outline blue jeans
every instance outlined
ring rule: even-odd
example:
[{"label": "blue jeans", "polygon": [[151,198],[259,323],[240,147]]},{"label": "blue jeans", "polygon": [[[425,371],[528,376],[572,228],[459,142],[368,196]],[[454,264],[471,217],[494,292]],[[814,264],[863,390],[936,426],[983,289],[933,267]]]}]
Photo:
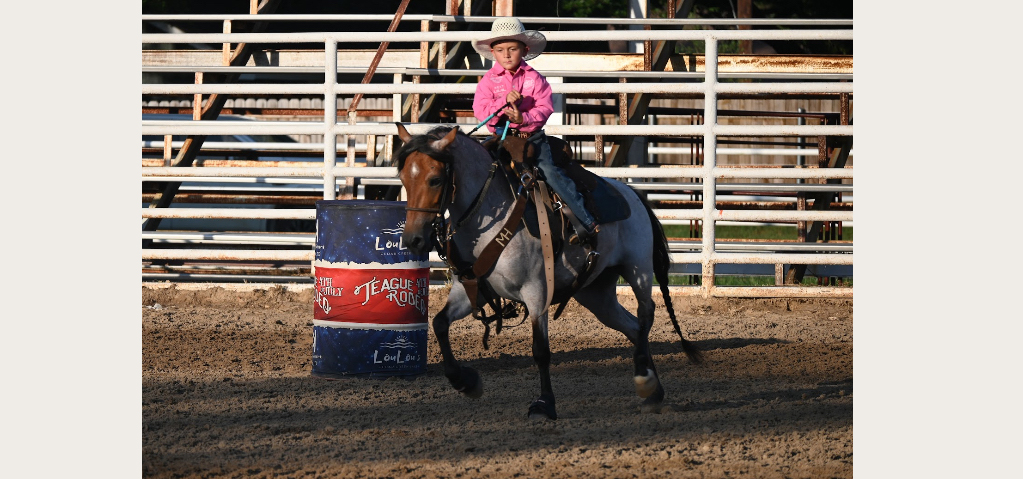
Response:
[{"label": "blue jeans", "polygon": [[537,164],[543,178],[567,205],[585,227],[592,231],[596,224],[595,219],[585,207],[583,195],[579,193],[573,180],[559,167],[554,164],[548,141],[544,131],[540,130],[528,139],[538,150]]}]

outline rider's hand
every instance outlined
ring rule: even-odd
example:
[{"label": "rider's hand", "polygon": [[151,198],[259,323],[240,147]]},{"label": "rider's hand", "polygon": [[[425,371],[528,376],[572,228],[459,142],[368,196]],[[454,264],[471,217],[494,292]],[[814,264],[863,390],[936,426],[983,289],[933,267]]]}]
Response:
[{"label": "rider's hand", "polygon": [[514,103],[510,103],[512,104],[503,110],[509,122],[517,124],[521,124],[523,120],[522,114]]},{"label": "rider's hand", "polygon": [[522,98],[522,94],[517,91],[513,90],[506,95],[506,101],[511,104],[514,105]]}]

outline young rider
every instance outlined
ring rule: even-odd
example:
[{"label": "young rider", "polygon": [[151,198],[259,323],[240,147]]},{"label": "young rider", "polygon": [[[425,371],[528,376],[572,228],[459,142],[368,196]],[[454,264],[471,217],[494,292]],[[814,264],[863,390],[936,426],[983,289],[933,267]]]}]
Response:
[{"label": "young rider", "polygon": [[485,73],[477,86],[473,102],[474,114],[481,122],[507,103],[501,111],[487,122],[487,129],[496,134],[499,121],[506,120],[505,128],[511,128],[510,133],[526,139],[536,146],[538,153],[537,163],[543,177],[579,220],[585,229],[579,236],[591,237],[599,231],[596,221],[585,207],[583,197],[578,191],[574,182],[562,169],[554,164],[548,142],[543,127],[553,112],[551,87],[544,76],[524,62],[540,55],[546,46],[546,37],[536,30],[525,30],[521,21],[514,17],[504,17],[493,21],[490,37],[474,42],[474,48],[481,56],[494,62],[495,66]]}]

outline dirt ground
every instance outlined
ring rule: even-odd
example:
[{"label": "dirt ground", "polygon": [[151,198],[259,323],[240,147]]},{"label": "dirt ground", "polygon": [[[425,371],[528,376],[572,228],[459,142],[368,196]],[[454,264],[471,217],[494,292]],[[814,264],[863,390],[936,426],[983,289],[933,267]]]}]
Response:
[{"label": "dirt ground", "polygon": [[[664,308],[660,305],[651,335],[652,349],[667,396],[660,413],[641,413],[632,378],[632,349],[624,336],[603,326],[574,302],[551,325],[552,377],[559,415],[558,421],[528,421],[527,405],[539,394],[539,381],[530,351],[530,329],[526,323],[491,336],[489,351],[482,348],[483,325],[471,318],[457,322],[450,333],[458,358],[481,373],[485,394],[475,401],[453,390],[441,372],[439,348],[430,332],[427,373],[411,378],[325,380],[311,376],[313,291],[288,291],[279,287],[251,292],[142,287],[143,476],[148,477],[536,478],[707,478],[730,477],[785,478],[848,478],[853,476],[853,307],[851,299],[707,299],[677,296],[673,300],[684,334],[705,352],[706,362],[695,366],[683,354]],[[440,289],[430,293],[431,317],[443,304],[446,293]],[[634,312],[635,300],[622,295],[623,304]]]}]

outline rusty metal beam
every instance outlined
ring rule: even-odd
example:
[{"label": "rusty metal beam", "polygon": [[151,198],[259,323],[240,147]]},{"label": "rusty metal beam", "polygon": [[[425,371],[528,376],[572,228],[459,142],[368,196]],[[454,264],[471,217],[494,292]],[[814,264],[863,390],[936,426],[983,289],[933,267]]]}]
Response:
[{"label": "rusty metal beam", "polygon": [[[658,71],[665,70],[674,51],[676,41],[659,41],[651,49],[649,44],[645,45],[644,58],[644,68],[649,71]],[[642,124],[645,119],[652,96],[647,94],[634,94],[628,104],[628,115],[625,124],[632,125]],[[628,153],[633,143],[633,136],[623,136],[617,140],[604,160],[604,165],[609,167],[626,165]],[[675,11],[669,11],[669,18],[687,18],[696,0],[684,0]]]},{"label": "rusty metal beam", "polygon": [[513,0],[493,0],[493,16],[514,16],[514,4]]},{"label": "rusty metal beam", "polygon": [[[376,53],[367,70],[363,78],[361,83],[365,84],[371,81],[380,62],[390,42],[384,41],[379,46]],[[408,6],[409,0],[402,0],[398,7],[394,17],[388,27],[386,32],[392,32],[396,31],[398,25]],[[356,110],[358,105],[364,95],[360,93],[355,95],[347,111],[349,117]]]},{"label": "rusty metal beam", "polygon": [[[853,56],[831,55],[757,55],[723,54],[719,56],[718,73],[814,73],[853,74]],[[541,71],[553,70],[574,71],[644,71],[643,54],[627,54],[547,52],[530,61],[530,65]],[[205,68],[218,69],[222,66],[221,50],[142,50],[141,63],[143,67],[186,67],[201,71]],[[322,68],[324,64],[323,52],[314,50],[272,49],[275,66],[282,68]],[[419,64],[420,53],[418,49],[390,49],[384,53],[380,63],[380,68],[416,68]],[[705,72],[705,56],[696,54],[672,54],[663,71]],[[363,49],[341,49],[339,53],[338,68],[355,68],[364,69],[371,62],[376,51]],[[248,62],[240,66],[254,67],[264,65],[250,58]],[[270,55],[263,50],[257,50],[255,54]],[[310,74],[323,74],[321,70]]]}]

